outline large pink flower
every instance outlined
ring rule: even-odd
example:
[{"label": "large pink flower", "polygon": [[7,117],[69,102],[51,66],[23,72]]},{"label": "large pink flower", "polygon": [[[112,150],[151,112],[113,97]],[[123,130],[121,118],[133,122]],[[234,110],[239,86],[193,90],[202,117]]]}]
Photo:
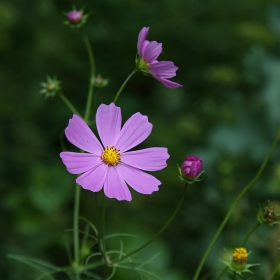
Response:
[{"label": "large pink flower", "polygon": [[139,57],[137,61],[137,68],[142,71],[146,73],[150,74],[164,85],[169,88],[177,88],[183,86],[179,84],[174,82],[167,80],[177,75],[176,74],[177,68],[172,61],[158,61],[156,60],[162,51],[162,44],[155,41],[150,42],[146,40],[149,31],[149,27],[145,27],[141,29],[141,30],[138,36],[138,41],[137,46]]},{"label": "large pink flower", "polygon": [[150,194],[157,190],[161,182],[151,175],[142,171],[155,171],[163,169],[166,165],[166,161],[169,157],[166,148],[159,147],[155,148],[150,148],[134,151],[127,151],[147,139],[152,130],[152,124],[148,122],[148,118],[138,113],[131,116],[121,128],[121,108],[112,103],[109,105],[100,104],[96,114],[96,122],[97,128],[102,144],[99,141],[88,126],[79,116],[75,115],[69,121],[68,127],[65,130],[66,137],[71,143],[86,152],[85,153],[67,152],[60,153],[63,162],[70,173],[75,174],[84,173],[76,179],[76,182],[84,188],[98,193],[104,186],[104,192],[107,197],[131,201],[132,197],[127,184],[131,186],[136,191],[143,194]]}]

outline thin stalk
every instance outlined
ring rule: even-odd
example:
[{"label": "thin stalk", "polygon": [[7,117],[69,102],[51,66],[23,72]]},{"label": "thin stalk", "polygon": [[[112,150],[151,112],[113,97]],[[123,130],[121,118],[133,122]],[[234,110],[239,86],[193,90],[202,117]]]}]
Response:
[{"label": "thin stalk", "polygon": [[241,247],[244,247],[247,241],[251,235],[261,224],[258,222],[256,225],[256,227],[255,225],[247,235],[241,245]]},{"label": "thin stalk", "polygon": [[[80,262],[79,242],[79,221],[78,223],[79,215],[80,196],[80,192],[81,188],[77,183],[76,186],[75,191],[74,210],[73,223],[74,231],[73,229],[74,247],[74,263],[75,267],[78,267]],[[78,271],[76,274],[76,279],[79,280],[80,280],[80,274]]]},{"label": "thin stalk", "polygon": [[276,266],[269,279],[267,280],[273,280],[274,277],[277,273],[280,267],[280,261],[277,266]]},{"label": "thin stalk", "polygon": [[228,269],[227,265],[221,273],[216,280],[220,280],[225,273],[226,273]]},{"label": "thin stalk", "polygon": [[79,112],[78,111],[69,100],[63,93],[59,92],[58,93],[59,96],[70,110],[73,113],[79,116],[81,116]]},{"label": "thin stalk", "polygon": [[[74,210],[73,223],[74,231],[73,229],[74,247],[74,259],[75,267],[79,267],[80,263],[80,255],[79,248],[80,250],[79,241],[79,217],[80,195],[80,187],[77,183],[76,186],[74,202]],[[82,31],[84,41],[88,52],[90,64],[91,71],[90,78],[90,82],[87,101],[86,106],[84,120],[87,123],[89,119],[90,115],[90,111],[92,100],[94,84],[95,74],[95,68],[94,59],[91,47],[88,38],[83,29],[81,29]],[[76,280],[80,280],[80,272],[76,272]]]},{"label": "thin stalk", "polygon": [[156,235],[143,245],[141,246],[137,249],[133,251],[116,261],[111,262],[110,264],[111,266],[119,263],[131,256],[137,253],[146,247],[163,233],[164,231],[170,224],[173,220],[177,214],[183,202],[187,192],[187,185],[186,183],[185,188],[183,194],[173,213],[165,225],[158,231]]},{"label": "thin stalk", "polygon": [[133,70],[123,83],[117,93],[113,101],[113,103],[117,103],[116,102],[119,96],[126,84],[129,80],[137,71],[137,69],[136,69],[134,70]]},{"label": "thin stalk", "polygon": [[106,279],[108,275],[108,263],[106,249],[106,242],[104,237],[105,225],[105,197],[103,193],[102,192],[101,207],[101,213],[100,230],[100,247],[102,251],[101,252],[104,259],[105,264],[104,267],[104,278]]},{"label": "thin stalk", "polygon": [[256,175],[248,185],[244,187],[232,204],[229,210],[210,243],[198,267],[194,276],[193,280],[197,280],[204,264],[213,246],[221,232],[226,224],[234,209],[237,204],[240,200],[247,192],[251,187],[258,179],[262,173],[269,159],[273,152],[274,148],[275,148],[280,137],[280,129],[279,129],[275,139],[269,151],[260,168]]},{"label": "thin stalk", "polygon": [[84,119],[87,123],[90,117],[90,112],[92,103],[94,86],[95,80],[95,65],[94,58],[92,50],[88,37],[84,31],[85,30],[81,29],[82,31],[83,38],[85,43],[89,58],[91,72],[90,74],[90,78],[88,94]]},{"label": "thin stalk", "polygon": [[[107,265],[108,263],[106,254],[103,247],[103,239],[104,241],[103,232],[103,220],[104,210],[102,209],[104,206],[103,199],[104,201],[104,195],[103,197],[101,209],[101,214],[99,210],[98,203],[98,193],[94,193],[95,203],[96,222],[97,226],[98,236],[97,234],[98,240],[98,244],[97,242],[98,248],[102,257],[102,261],[105,263],[104,268],[104,275],[106,279],[107,271]],[[98,215],[99,212],[101,215]]]}]

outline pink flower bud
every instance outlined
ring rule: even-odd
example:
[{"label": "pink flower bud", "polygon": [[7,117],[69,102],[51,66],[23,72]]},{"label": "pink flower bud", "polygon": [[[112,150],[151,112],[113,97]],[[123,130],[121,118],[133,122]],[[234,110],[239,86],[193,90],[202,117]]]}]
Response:
[{"label": "pink flower bud", "polygon": [[183,175],[184,175],[189,179],[194,179],[200,174],[202,167],[202,161],[199,157],[193,156],[186,156],[186,158],[181,167],[181,171]]},{"label": "pink flower bud", "polygon": [[80,22],[83,16],[82,12],[78,11],[72,11],[68,12],[67,16],[69,21],[72,23],[76,23]]}]

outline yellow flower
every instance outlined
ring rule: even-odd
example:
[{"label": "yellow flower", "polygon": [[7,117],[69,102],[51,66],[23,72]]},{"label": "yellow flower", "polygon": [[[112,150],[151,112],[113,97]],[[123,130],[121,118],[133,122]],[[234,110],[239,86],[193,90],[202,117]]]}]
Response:
[{"label": "yellow flower", "polygon": [[232,254],[232,257],[235,262],[241,263],[245,263],[247,262],[248,254],[246,249],[244,248],[236,248]]}]

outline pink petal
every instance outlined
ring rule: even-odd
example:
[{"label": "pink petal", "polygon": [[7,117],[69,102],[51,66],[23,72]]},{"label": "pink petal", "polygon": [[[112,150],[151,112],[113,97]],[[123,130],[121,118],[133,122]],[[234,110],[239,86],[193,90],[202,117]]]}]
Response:
[{"label": "pink petal", "polygon": [[119,164],[118,164],[117,168],[119,172],[125,181],[136,191],[143,194],[150,194],[153,192],[158,190],[158,186],[162,183],[153,176],[133,167],[121,163]]},{"label": "pink petal", "polygon": [[149,32],[149,27],[143,27],[140,32],[138,36],[137,49],[140,56],[142,57],[143,55],[142,48],[143,50],[143,44]]},{"label": "pink petal", "polygon": [[152,74],[152,76],[160,82],[165,86],[169,88],[176,88],[181,87],[183,86],[179,84],[166,79],[160,78],[155,75]]},{"label": "pink petal", "polygon": [[162,51],[162,43],[159,43],[155,41],[151,41],[146,47],[144,51],[143,56],[144,60],[149,63],[153,62],[154,60],[158,58],[158,57]]},{"label": "pink petal", "polygon": [[106,178],[108,166],[106,164],[100,163],[99,165],[93,168],[93,169],[86,172],[82,175],[76,179],[76,183],[80,185],[85,189],[87,189],[94,192],[97,192],[101,190],[104,184]]},{"label": "pink petal", "polygon": [[173,62],[169,61],[158,61],[160,62],[150,64],[149,67],[149,68],[153,74],[154,74],[161,78],[171,78],[175,76],[176,76],[176,72],[178,69],[179,68],[175,66]]},{"label": "pink petal", "polygon": [[89,170],[93,168],[101,162],[101,154],[98,156],[92,154],[84,153],[67,152],[63,152],[59,154],[61,155],[60,156],[67,169],[69,173],[76,174],[80,174]]},{"label": "pink petal", "polygon": [[147,171],[155,171],[160,170],[166,167],[167,166],[166,161],[169,157],[169,155],[167,152],[167,148],[149,148],[141,150],[127,152],[121,155],[121,162],[134,167],[137,168]]},{"label": "pink petal", "polygon": [[122,121],[121,113],[121,109],[118,107],[113,103],[109,105],[101,104],[97,110],[96,117],[96,123],[99,135],[104,146],[113,146],[114,143],[116,138],[120,131],[121,127],[121,119]]},{"label": "pink petal", "polygon": [[148,122],[148,118],[139,113],[136,113],[130,117],[126,122],[122,128],[116,141],[114,146],[120,149],[122,153],[137,145],[145,140],[150,134],[152,130],[152,124]]},{"label": "pink petal", "polygon": [[115,198],[118,200],[124,200],[131,201],[132,197],[127,185],[126,184],[124,180],[121,176],[117,170],[117,166],[119,166],[119,164],[116,166],[112,166],[108,168],[108,171],[104,186],[104,192],[107,197],[111,198]]},{"label": "pink petal", "polygon": [[72,144],[81,149],[96,155],[100,155],[100,152],[103,151],[102,147],[100,143],[89,127],[87,125],[80,117],[74,114],[73,117],[69,121],[68,127],[65,130],[65,134],[67,138]]}]

